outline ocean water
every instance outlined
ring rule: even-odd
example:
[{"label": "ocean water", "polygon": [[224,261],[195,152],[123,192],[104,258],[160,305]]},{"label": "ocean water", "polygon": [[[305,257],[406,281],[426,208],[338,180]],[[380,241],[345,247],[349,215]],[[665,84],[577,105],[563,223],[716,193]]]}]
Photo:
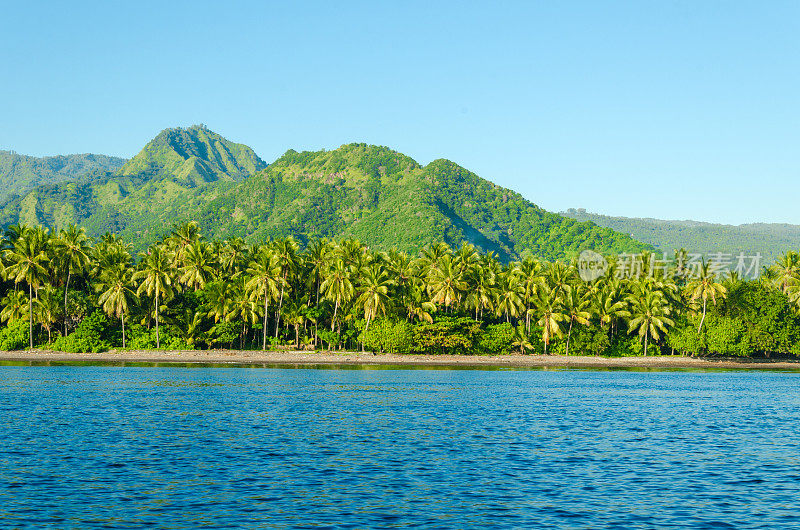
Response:
[{"label": "ocean water", "polygon": [[63,367],[0,367],[0,527],[234,528],[243,526],[325,528],[415,527],[420,528],[779,528],[800,527],[800,374],[769,372],[712,372],[411,370]]}]

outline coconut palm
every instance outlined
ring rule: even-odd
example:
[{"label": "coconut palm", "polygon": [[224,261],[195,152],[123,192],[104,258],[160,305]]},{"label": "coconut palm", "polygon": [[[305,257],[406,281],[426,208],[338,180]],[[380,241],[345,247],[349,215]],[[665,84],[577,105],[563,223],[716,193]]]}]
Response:
[{"label": "coconut palm", "polygon": [[571,333],[574,324],[578,324],[585,325],[589,324],[590,314],[587,310],[590,303],[583,294],[582,290],[578,287],[567,287],[562,299],[563,311],[569,324],[567,333],[566,348],[565,354],[569,355],[569,348]]},{"label": "coconut palm", "polygon": [[233,297],[233,289],[230,281],[222,280],[207,284],[205,291],[206,297],[206,302],[204,306],[207,316],[214,319],[215,324],[227,320],[231,310],[231,301]]},{"label": "coconut palm", "polygon": [[49,285],[47,285],[40,289],[33,305],[34,319],[48,332],[48,344],[52,343],[52,329],[53,323],[57,320],[59,308],[59,294],[55,288]]},{"label": "coconut palm", "polygon": [[49,265],[46,251],[48,243],[46,230],[34,229],[24,229],[20,237],[16,239],[12,247],[5,251],[6,260],[9,264],[5,272],[7,276],[17,284],[24,282],[28,285],[29,346],[31,350],[33,346],[33,291],[39,287],[48,274],[47,266]]},{"label": "coconut palm", "polygon": [[281,272],[282,282],[280,286],[280,292],[276,314],[275,331],[275,337],[277,337],[279,329],[280,315],[286,290],[290,288],[289,275],[296,270],[298,263],[298,255],[297,257],[298,244],[292,237],[275,240],[273,249]]},{"label": "coconut palm", "polygon": [[639,337],[645,341],[644,355],[647,355],[649,339],[659,340],[659,332],[667,333],[667,327],[675,324],[669,317],[669,305],[661,292],[645,290],[638,295],[629,297],[631,316],[629,323],[629,333],[638,332]]},{"label": "coconut palm", "polygon": [[126,348],[125,321],[125,315],[130,312],[130,308],[136,298],[136,294],[133,289],[133,271],[127,264],[121,263],[111,268],[104,270],[97,282],[95,288],[99,295],[98,302],[106,314],[110,317],[120,318],[122,330],[122,347]]},{"label": "coconut palm", "polygon": [[179,281],[187,287],[196,291],[203,288],[215,275],[215,262],[212,250],[210,245],[203,241],[196,241],[189,244],[184,248],[182,257],[178,271],[180,275]]},{"label": "coconut palm", "polygon": [[393,283],[389,276],[381,265],[366,268],[362,277],[361,286],[361,291],[356,302],[358,306],[363,308],[365,321],[365,331],[369,329],[369,325],[379,313],[385,315],[388,308],[391,302],[389,295],[389,290]]},{"label": "coconut palm", "polygon": [[457,303],[461,293],[465,288],[466,285],[462,279],[452,258],[449,254],[444,254],[438,261],[431,271],[429,276],[430,280],[429,286],[432,294],[431,301],[436,304],[442,304],[449,310],[452,305]]},{"label": "coconut palm", "polygon": [[510,322],[511,317],[517,318],[523,306],[523,301],[524,287],[520,282],[515,270],[513,268],[509,268],[498,276],[497,288],[496,313],[499,315],[505,315],[506,322]]},{"label": "coconut palm", "polygon": [[355,290],[351,278],[351,272],[349,268],[340,257],[334,261],[329,268],[321,285],[321,289],[325,297],[329,300],[334,303],[334,311],[331,323],[331,331],[333,331],[337,323],[337,314],[340,307],[354,296]]},{"label": "coconut palm", "polygon": [[522,322],[514,328],[514,336],[512,343],[512,347],[519,348],[520,352],[524,355],[526,352],[526,350],[533,349],[534,347],[530,340],[528,332],[524,324]]},{"label": "coconut palm", "polygon": [[22,320],[27,320],[29,317],[29,300],[27,295],[22,290],[10,290],[2,300],[3,309],[0,313],[0,320],[10,324]]},{"label": "coconut palm", "polygon": [[542,288],[544,280],[543,275],[543,268],[541,262],[531,258],[527,258],[522,261],[517,268],[520,281],[523,288],[523,300],[525,307],[526,320],[525,324],[527,333],[530,333],[530,319],[532,312],[532,303],[539,289]]},{"label": "coconut palm", "polygon": [[703,261],[698,271],[697,276],[689,281],[686,287],[686,291],[690,298],[690,301],[694,302],[698,300],[702,300],[702,315],[700,323],[698,327],[698,334],[701,330],[706,316],[707,303],[710,298],[715,305],[718,299],[724,300],[727,292],[724,286],[716,280],[716,275],[710,268],[710,264]]},{"label": "coconut palm", "polygon": [[60,266],[66,273],[66,279],[64,289],[64,335],[68,333],[67,325],[68,321],[66,317],[67,313],[67,297],[70,279],[72,274],[79,274],[86,270],[91,262],[91,256],[92,250],[89,239],[83,227],[79,229],[71,223],[66,230],[61,230],[58,237],[55,242],[55,247],[57,259]]},{"label": "coconut palm", "polygon": [[262,349],[266,351],[267,320],[269,303],[270,299],[277,299],[279,295],[279,288],[284,282],[277,256],[269,248],[262,248],[256,254],[247,269],[248,280],[245,287],[256,300],[263,298],[263,326]]},{"label": "coconut palm", "polygon": [[535,309],[539,318],[537,323],[542,329],[542,338],[544,345],[544,354],[547,355],[547,348],[552,337],[559,337],[563,336],[563,331],[560,324],[568,318],[563,312],[563,305],[561,299],[557,294],[555,290],[548,287],[542,289],[538,292],[535,305]]},{"label": "coconut palm", "polygon": [[174,292],[173,285],[174,259],[170,252],[161,245],[153,245],[147,254],[143,255],[140,267],[133,275],[133,281],[142,281],[137,291],[137,295],[145,294],[154,297],[154,306],[156,333],[156,347],[160,349],[159,321],[160,301],[170,299]]}]

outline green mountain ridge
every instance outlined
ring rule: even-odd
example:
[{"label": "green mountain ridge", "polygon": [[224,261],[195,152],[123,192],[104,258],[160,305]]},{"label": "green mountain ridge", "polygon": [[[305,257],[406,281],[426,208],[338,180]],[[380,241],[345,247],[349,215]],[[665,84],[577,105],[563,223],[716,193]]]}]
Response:
[{"label": "green mountain ridge", "polygon": [[6,150],[0,150],[0,202],[4,201],[16,194],[21,194],[40,185],[55,184],[73,180],[93,172],[114,171],[120,169],[127,161],[123,158],[94,154],[80,154],[38,157],[29,156]]},{"label": "green mountain ridge", "polygon": [[735,225],[720,224],[689,220],[664,220],[649,218],[633,218],[604,215],[588,212],[584,209],[569,209],[559,214],[579,221],[590,222],[620,232],[625,233],[638,240],[652,245],[659,250],[669,253],[676,249],[683,248],[690,252],[709,256],[716,253],[737,254],[742,252],[750,256],[760,253],[766,260],[765,264],[786,252],[800,247],[800,225],[777,223],[754,223]]},{"label": "green mountain ridge", "polygon": [[208,237],[222,239],[240,236],[251,242],[292,235],[304,243],[315,237],[354,238],[376,249],[398,248],[415,253],[424,245],[444,241],[455,246],[465,241],[497,253],[501,259],[517,258],[526,251],[546,259],[567,258],[588,247],[604,253],[632,252],[651,247],[627,236],[588,222],[578,222],[543,210],[515,192],[498,186],[448,160],[440,159],[423,166],[412,159],[388,148],[364,144],[348,144],[332,151],[290,151],[268,166],[248,147],[230,142],[202,126],[163,131],[116,173],[94,174],[78,181],[39,187],[0,206],[0,224],[20,223],[49,225],[58,229],[72,223],[84,226],[94,237],[113,230],[142,248],[165,233],[176,223],[197,220]]}]

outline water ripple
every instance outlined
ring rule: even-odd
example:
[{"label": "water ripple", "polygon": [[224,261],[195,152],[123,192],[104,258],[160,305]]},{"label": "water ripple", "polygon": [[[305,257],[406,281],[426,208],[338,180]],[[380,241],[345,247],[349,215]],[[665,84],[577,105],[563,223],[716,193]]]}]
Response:
[{"label": "water ripple", "polygon": [[758,372],[701,373],[671,372],[494,371],[209,369],[89,367],[0,368],[0,526],[20,527],[233,528],[244,526],[320,528],[408,527],[436,528],[485,526],[517,528],[766,528],[799,526],[800,480],[800,381],[797,374]]}]

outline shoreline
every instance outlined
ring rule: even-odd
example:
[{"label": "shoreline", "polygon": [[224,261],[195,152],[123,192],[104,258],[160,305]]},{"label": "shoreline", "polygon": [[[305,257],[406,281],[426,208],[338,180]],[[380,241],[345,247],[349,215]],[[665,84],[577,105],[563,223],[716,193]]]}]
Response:
[{"label": "shoreline", "polygon": [[800,371],[800,361],[741,358],[710,359],[674,356],[640,357],[616,357],[529,355],[499,355],[495,356],[471,355],[378,354],[354,352],[333,352],[210,350],[170,351],[138,350],[112,351],[101,353],[69,353],[45,350],[0,352],[0,362],[15,363],[30,363],[35,366],[41,363],[121,363],[262,365],[294,367],[325,365],[406,367],[495,368],[584,368],[611,369],[616,368],[705,369],[787,370]]}]

